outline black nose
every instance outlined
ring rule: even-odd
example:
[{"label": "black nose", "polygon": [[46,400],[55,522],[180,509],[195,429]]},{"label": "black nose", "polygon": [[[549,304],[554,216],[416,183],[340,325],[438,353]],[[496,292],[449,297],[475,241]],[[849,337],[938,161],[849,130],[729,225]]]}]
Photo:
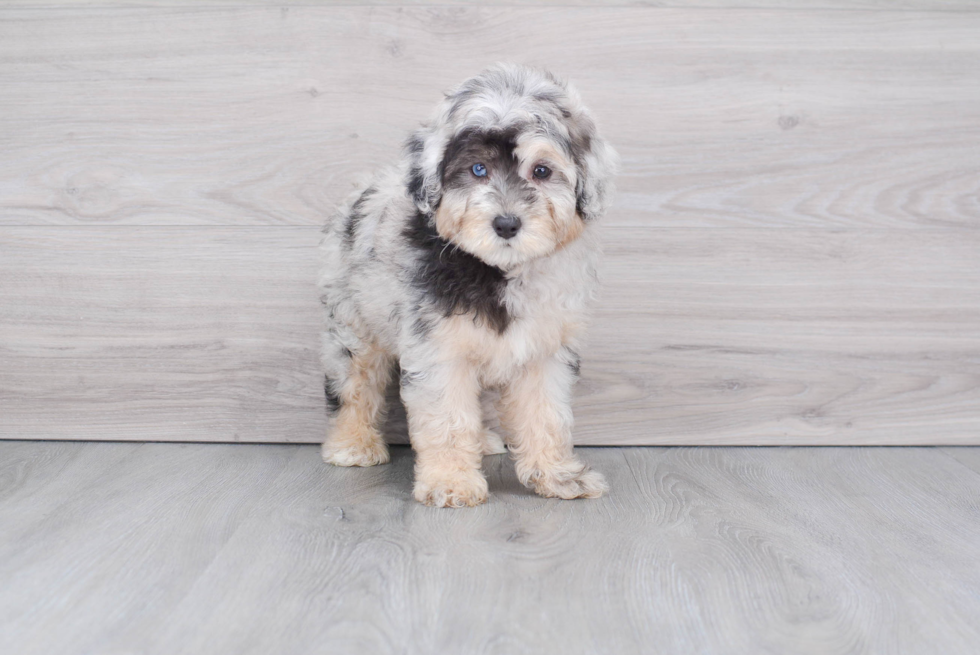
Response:
[{"label": "black nose", "polygon": [[515,236],[521,228],[521,221],[518,217],[511,215],[498,215],[493,221],[493,227],[497,235],[505,239],[509,239]]}]

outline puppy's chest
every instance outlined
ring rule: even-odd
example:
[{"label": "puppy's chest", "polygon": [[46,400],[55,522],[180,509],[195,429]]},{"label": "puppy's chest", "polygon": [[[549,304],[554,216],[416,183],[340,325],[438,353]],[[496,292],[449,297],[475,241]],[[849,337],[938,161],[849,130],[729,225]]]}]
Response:
[{"label": "puppy's chest", "polygon": [[564,324],[579,320],[584,309],[576,294],[542,284],[529,283],[519,279],[510,281],[505,288],[501,299],[510,320],[508,328],[500,337],[503,342],[516,347],[516,341],[524,341],[532,343],[551,344],[557,336],[559,340]]},{"label": "puppy's chest", "polygon": [[479,368],[483,380],[489,384],[503,383],[517,375],[528,362],[553,355],[578,334],[584,321],[584,306],[576,294],[560,295],[525,284],[515,284],[511,281],[505,290],[502,301],[507,310],[508,320],[506,328],[501,332],[491,324],[469,313],[451,317],[442,328],[440,337],[455,355]]}]

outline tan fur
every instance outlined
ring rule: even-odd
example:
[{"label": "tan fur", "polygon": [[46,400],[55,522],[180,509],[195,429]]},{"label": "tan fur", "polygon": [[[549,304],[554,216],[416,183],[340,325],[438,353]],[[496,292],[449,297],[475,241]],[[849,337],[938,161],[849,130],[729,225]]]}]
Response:
[{"label": "tan fur", "polygon": [[[487,442],[479,399],[480,387],[503,383],[499,404],[501,421],[508,433],[509,446],[516,459],[519,479],[541,495],[564,498],[597,497],[608,489],[602,477],[586,467],[572,453],[569,369],[551,357],[536,357],[520,366],[511,347],[506,340],[474,323],[470,316],[454,316],[441,323],[433,335],[453,362],[450,366],[452,378],[447,388],[453,390],[435,406],[408,406],[411,440],[418,453],[415,496],[420,502],[440,506],[460,506],[478,504],[486,499],[486,481],[478,469]],[[578,331],[576,325],[556,324],[553,334],[539,333],[542,340],[532,349],[537,353],[555,353],[561,346],[561,334]],[[510,380],[503,372],[516,369],[523,372]]]},{"label": "tan fur", "polygon": [[447,193],[435,214],[436,229],[439,235],[448,241],[452,241],[456,237],[465,218],[467,199],[465,195]]},{"label": "tan fur", "polygon": [[340,393],[342,404],[334,425],[322,447],[323,461],[342,466],[368,466],[386,463],[390,460],[387,447],[378,429],[386,408],[384,392],[389,377],[391,361],[389,356],[372,342],[365,351],[352,356],[351,372]]},{"label": "tan fur", "polygon": [[[485,387],[495,387],[507,383],[513,376],[512,371],[525,365],[527,355],[515,350],[511,341],[496,334],[477,323],[468,315],[450,316],[440,324],[433,334],[433,338],[438,341],[444,351],[460,361],[464,361],[474,368],[481,384]],[[566,330],[564,322],[557,321],[549,325],[543,325],[526,339],[527,352],[537,356],[541,353],[555,354],[562,345],[561,335]]]},{"label": "tan fur", "polygon": [[530,170],[540,162],[546,164],[554,171],[563,175],[567,180],[570,187],[574,189],[576,181],[575,166],[565,156],[555,149],[551,141],[536,136],[531,139],[521,142],[515,150],[515,155],[523,162],[521,167],[525,177],[530,178]]},{"label": "tan fur", "polygon": [[[516,147],[513,154],[518,158],[521,177],[537,187],[540,195],[534,206],[522,213],[521,239],[515,240],[514,252],[520,252],[525,257],[542,257],[552,254],[578,238],[584,230],[585,223],[576,211],[576,200],[574,191],[577,178],[575,165],[558,151],[551,142],[538,136],[533,136]],[[501,208],[492,200],[493,192],[490,186],[474,187],[469,193],[454,189],[446,190],[434,215],[437,231],[441,237],[456,244],[464,244],[470,252],[488,257],[500,246],[500,241],[489,226]],[[536,180],[531,173],[538,164],[547,165],[553,172],[551,180]]]},{"label": "tan fur", "polygon": [[516,461],[516,471],[521,482],[534,488],[536,492],[544,496],[568,499],[583,497],[594,498],[603,494],[608,488],[602,476],[588,468],[574,456],[571,431],[572,419],[568,398],[556,379],[570,374],[561,364],[552,359],[535,362],[527,367],[524,374],[505,387],[500,400],[501,419],[511,435],[509,444]]},{"label": "tan fur", "polygon": [[560,223],[557,219],[554,221],[556,225],[556,235],[555,240],[557,244],[555,250],[558,251],[577,239],[581,235],[585,228],[585,223],[576,212],[574,220],[568,222]]},{"label": "tan fur", "polygon": [[[578,341],[595,295],[600,247],[594,227],[608,205],[616,154],[600,135],[574,89],[551,74],[502,63],[463,83],[440,104],[431,122],[422,125],[407,141],[404,158],[353,197],[325,231],[320,286],[327,328],[322,334],[322,357],[328,401],[339,388],[340,412],[323,450],[325,460],[339,465],[370,465],[388,461],[379,430],[389,363],[399,362],[401,398],[407,410],[410,438],[417,455],[414,497],[424,504],[441,507],[475,506],[488,498],[487,482],[480,469],[483,455],[505,451],[504,443],[488,423],[499,414],[504,439],[515,457],[519,479],[542,495],[561,498],[596,497],[607,489],[604,480],[573,455],[571,393],[579,366]],[[481,403],[488,393],[499,393],[498,410]]]},{"label": "tan fur", "polygon": [[445,393],[434,402],[414,402],[409,398],[406,403],[411,443],[417,452],[415,469],[416,479],[414,493],[416,499],[424,504],[442,507],[460,507],[480,504],[487,499],[487,483],[480,469],[485,444],[479,398],[480,390],[474,369],[463,362],[451,362],[446,365]]},{"label": "tan fur", "polygon": [[[554,197],[546,197],[547,207],[547,214],[540,217],[539,220],[547,220],[551,229],[550,239],[555,244],[554,251],[558,251],[579,237],[584,230],[585,224],[581,217],[574,209],[574,195],[560,196]],[[553,169],[555,175],[563,176],[572,190],[575,186],[576,180],[575,166],[547,140],[538,137],[521,144],[515,151],[524,164],[525,177],[531,177],[530,170],[539,163],[543,163]]]}]

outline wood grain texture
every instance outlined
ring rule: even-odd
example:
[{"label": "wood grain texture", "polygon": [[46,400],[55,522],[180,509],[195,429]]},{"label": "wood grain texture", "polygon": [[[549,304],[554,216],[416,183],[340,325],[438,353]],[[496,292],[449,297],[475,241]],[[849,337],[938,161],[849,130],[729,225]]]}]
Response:
[{"label": "wood grain texture", "polygon": [[[959,462],[964,466],[980,474],[980,449],[969,447],[943,447],[941,450],[949,456]],[[980,506],[980,501],[977,505]]]},{"label": "wood grain texture", "polygon": [[428,116],[443,91],[498,59],[550,67],[573,79],[623,158],[619,197],[608,224],[689,227],[980,227],[980,161],[974,146],[980,135],[980,12],[914,12],[760,9],[361,7],[277,7],[6,9],[0,19],[0,225],[43,224],[318,225],[357,177],[393,160],[408,131]]},{"label": "wood grain texture", "polygon": [[583,448],[581,457],[608,476],[613,491],[595,502],[540,499],[522,487],[504,455],[485,459],[491,494],[489,504],[470,510],[439,510],[418,505],[410,497],[412,455],[396,447],[391,465],[353,471],[324,466],[314,446],[18,443],[0,442],[0,641],[17,653],[176,652],[235,653],[491,653],[594,652],[850,654],[879,653],[973,655],[979,636],[980,476],[937,449]]},{"label": "wood grain texture", "polygon": [[[751,7],[524,6],[208,6],[4,7],[0,17],[0,438],[311,442],[321,440],[324,424],[316,351],[315,230],[357,178],[392,160],[407,132],[427,115],[441,92],[495,59],[552,67],[574,80],[623,158],[618,199],[607,219],[606,287],[575,399],[581,444],[978,443],[980,435],[980,167],[980,14],[972,4],[919,1],[803,4],[762,0]],[[386,432],[393,441],[404,440],[404,416],[394,412]]]},{"label": "wood grain texture", "polygon": [[43,229],[10,229],[0,245],[1,291],[0,314],[0,434],[8,438],[128,438],[145,440],[234,441],[317,441],[326,429],[318,359],[320,310],[316,287],[318,230],[311,228],[213,228],[189,231],[179,228],[105,228]]},{"label": "wood grain texture", "polygon": [[[609,228],[603,287],[576,392],[577,438],[581,444],[705,443],[768,444],[977,443],[980,433],[980,232],[940,230],[892,231],[721,230]],[[207,228],[121,227],[57,228],[8,228],[0,247],[0,435],[6,438],[75,438],[204,441],[320,441],[324,431],[324,404],[317,358],[319,308],[315,286],[317,229],[302,227]],[[405,441],[404,420],[397,414],[387,432],[391,441]]]},{"label": "wood grain texture", "polygon": [[[485,0],[479,4],[490,7],[525,7],[532,6],[561,8],[578,7],[625,8],[717,8],[740,9],[774,8],[783,9],[818,9],[900,11],[979,11],[978,5],[970,0],[715,0],[537,0],[520,2],[516,0]],[[5,5],[16,7],[150,7],[176,7],[201,5],[194,0],[58,0],[5,0]],[[410,7],[472,7],[475,3],[471,0],[368,0],[357,2],[350,0],[307,0],[301,5],[317,7],[395,6]],[[271,0],[208,0],[207,6],[268,6],[281,7],[282,3]]]}]

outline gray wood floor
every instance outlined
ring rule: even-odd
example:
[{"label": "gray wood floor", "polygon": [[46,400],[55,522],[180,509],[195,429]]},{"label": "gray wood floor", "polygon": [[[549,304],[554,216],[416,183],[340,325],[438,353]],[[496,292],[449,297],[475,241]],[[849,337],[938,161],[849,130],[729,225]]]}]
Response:
[{"label": "gray wood floor", "polygon": [[393,159],[407,132],[425,118],[443,91],[497,59],[548,67],[573,80],[623,159],[618,199],[606,219],[604,288],[576,394],[577,440],[589,444],[978,444],[980,433],[980,4],[966,0],[622,0],[474,3],[328,0],[290,7],[260,0],[195,4],[189,0],[73,1],[16,0],[0,8],[0,438],[316,442],[324,437],[323,397],[317,358],[316,244],[319,225],[357,179]]},{"label": "gray wood floor", "polygon": [[417,505],[410,497],[412,454],[404,447],[395,448],[392,465],[364,470],[327,468],[313,446],[131,443],[0,442],[0,648],[5,653],[207,653],[211,655],[254,653],[774,653],[871,653],[976,654],[980,635],[980,448],[583,448],[582,457],[609,477],[613,491],[601,500],[568,502],[536,498],[519,485],[505,456],[489,457],[484,464],[492,486],[489,504],[470,510],[438,510]]}]

